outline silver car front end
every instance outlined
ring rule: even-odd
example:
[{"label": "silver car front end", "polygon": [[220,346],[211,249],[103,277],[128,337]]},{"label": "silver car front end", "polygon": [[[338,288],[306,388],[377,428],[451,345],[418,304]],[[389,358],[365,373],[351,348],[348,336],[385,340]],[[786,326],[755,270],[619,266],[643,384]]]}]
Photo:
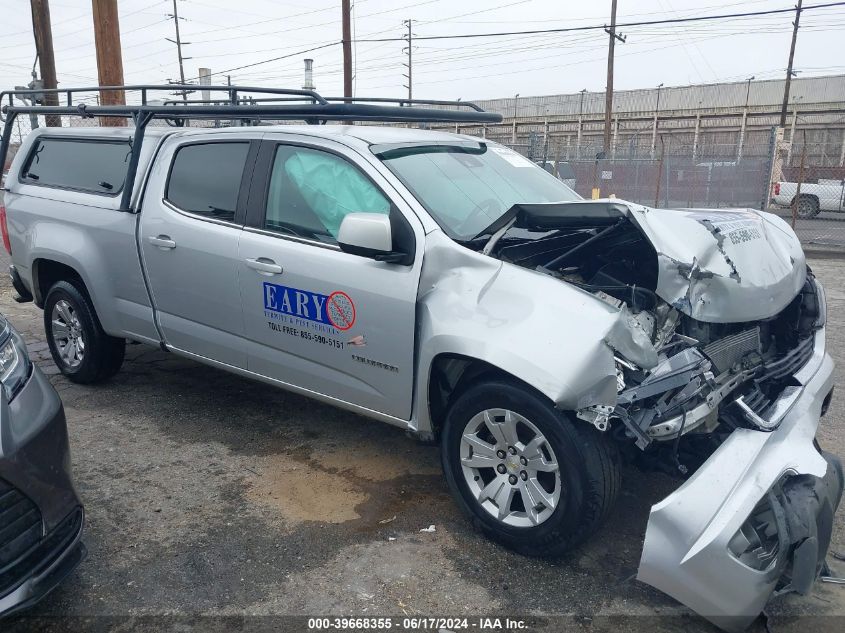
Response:
[{"label": "silver car front end", "polygon": [[737,428],[717,450],[679,489],[652,507],[637,579],[656,587],[726,630],[742,630],[756,618],[774,593],[793,591],[807,594],[822,568],[831,536],[833,517],[843,491],[842,466],[835,457],[821,453],[814,440],[821,415],[829,402],[833,386],[833,361],[825,351],[825,330],[816,331],[813,356],[794,376],[795,387],[787,388],[766,415],[779,418],[779,425],[772,431]]}]

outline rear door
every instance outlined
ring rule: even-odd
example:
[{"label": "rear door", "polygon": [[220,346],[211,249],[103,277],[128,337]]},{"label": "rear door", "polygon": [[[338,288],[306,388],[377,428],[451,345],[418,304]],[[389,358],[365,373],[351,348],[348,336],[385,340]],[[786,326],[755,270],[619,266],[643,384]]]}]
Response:
[{"label": "rear door", "polygon": [[[410,418],[413,391],[415,314],[424,235],[419,221],[375,168],[351,150],[333,141],[284,135],[285,140],[273,140],[270,134],[263,142],[250,195],[248,220],[239,247],[239,277],[251,372],[404,420]],[[344,214],[354,212],[390,214],[395,248],[416,254],[409,265],[392,264],[342,252],[335,238]]]},{"label": "rear door", "polygon": [[159,329],[168,344],[183,351],[240,368],[245,368],[247,356],[242,343],[244,331],[238,282],[238,244],[244,221],[248,186],[258,149],[260,134],[251,133],[253,138],[233,138],[232,134],[211,134],[184,138],[163,148],[151,175],[143,208],[138,239]]}]

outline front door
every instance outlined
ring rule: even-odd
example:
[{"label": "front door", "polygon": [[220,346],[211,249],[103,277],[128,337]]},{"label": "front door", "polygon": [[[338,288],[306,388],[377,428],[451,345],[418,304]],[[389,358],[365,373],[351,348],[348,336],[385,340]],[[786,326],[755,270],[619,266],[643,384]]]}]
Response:
[{"label": "front door", "polygon": [[[259,155],[246,228],[241,237],[239,252],[239,279],[249,351],[248,367],[252,372],[401,419],[410,419],[414,373],[415,310],[422,254],[423,229],[409,210],[400,208],[387,193],[391,188],[371,165],[356,161],[353,152],[328,141],[309,141],[309,145],[264,141]],[[390,264],[340,251],[335,238],[345,213],[366,212],[390,215],[395,247],[417,254],[412,265]]]},{"label": "front door", "polygon": [[151,177],[143,207],[138,239],[155,312],[156,322],[167,344],[184,351],[240,368],[246,368],[247,355],[243,345],[243,324],[238,280],[238,242],[241,234],[249,181],[259,141],[240,140],[232,141],[204,137],[202,142],[191,142],[163,150],[160,165]]}]

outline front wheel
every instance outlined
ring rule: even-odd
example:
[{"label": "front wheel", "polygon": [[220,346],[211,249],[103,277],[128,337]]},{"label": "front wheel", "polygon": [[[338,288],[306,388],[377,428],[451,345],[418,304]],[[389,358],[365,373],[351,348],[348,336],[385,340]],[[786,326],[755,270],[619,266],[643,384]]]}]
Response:
[{"label": "front wheel", "polygon": [[104,381],[114,375],[119,369],[123,361],[125,349],[125,339],[108,336],[103,330],[90,299],[85,291],[66,281],[58,281],[49,289],[44,304],[44,321],[46,338],[54,361],[62,373],[71,381],[84,384]]},{"label": "front wheel", "polygon": [[585,423],[571,420],[540,395],[510,382],[488,382],[473,386],[459,396],[447,413],[442,440],[442,462],[448,484],[459,504],[481,531],[506,546],[526,555],[558,556],[583,541],[594,532],[606,517],[618,493],[620,482],[617,451],[609,439]]}]

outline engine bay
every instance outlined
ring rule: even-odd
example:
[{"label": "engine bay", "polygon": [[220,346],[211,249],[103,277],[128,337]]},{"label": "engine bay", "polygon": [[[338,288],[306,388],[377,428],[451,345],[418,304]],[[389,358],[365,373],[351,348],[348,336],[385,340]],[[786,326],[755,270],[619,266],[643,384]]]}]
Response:
[{"label": "engine bay", "polygon": [[663,455],[659,461],[684,475],[689,469],[678,457],[695,443],[709,453],[733,430],[740,427],[769,431],[777,427],[790,388],[797,389],[793,376],[810,358],[823,300],[809,268],[802,290],[776,316],[754,321],[715,323],[697,320],[685,313],[683,304],[671,305],[658,296],[659,260],[652,243],[627,215],[623,205],[610,203],[574,203],[567,205],[518,205],[474,244],[482,252],[506,262],[547,274],[594,296],[620,310],[630,327],[641,330],[655,348],[658,363],[652,367],[643,367],[616,353],[617,399],[615,405],[596,405],[576,411],[577,416],[620,440],[644,451]]}]

